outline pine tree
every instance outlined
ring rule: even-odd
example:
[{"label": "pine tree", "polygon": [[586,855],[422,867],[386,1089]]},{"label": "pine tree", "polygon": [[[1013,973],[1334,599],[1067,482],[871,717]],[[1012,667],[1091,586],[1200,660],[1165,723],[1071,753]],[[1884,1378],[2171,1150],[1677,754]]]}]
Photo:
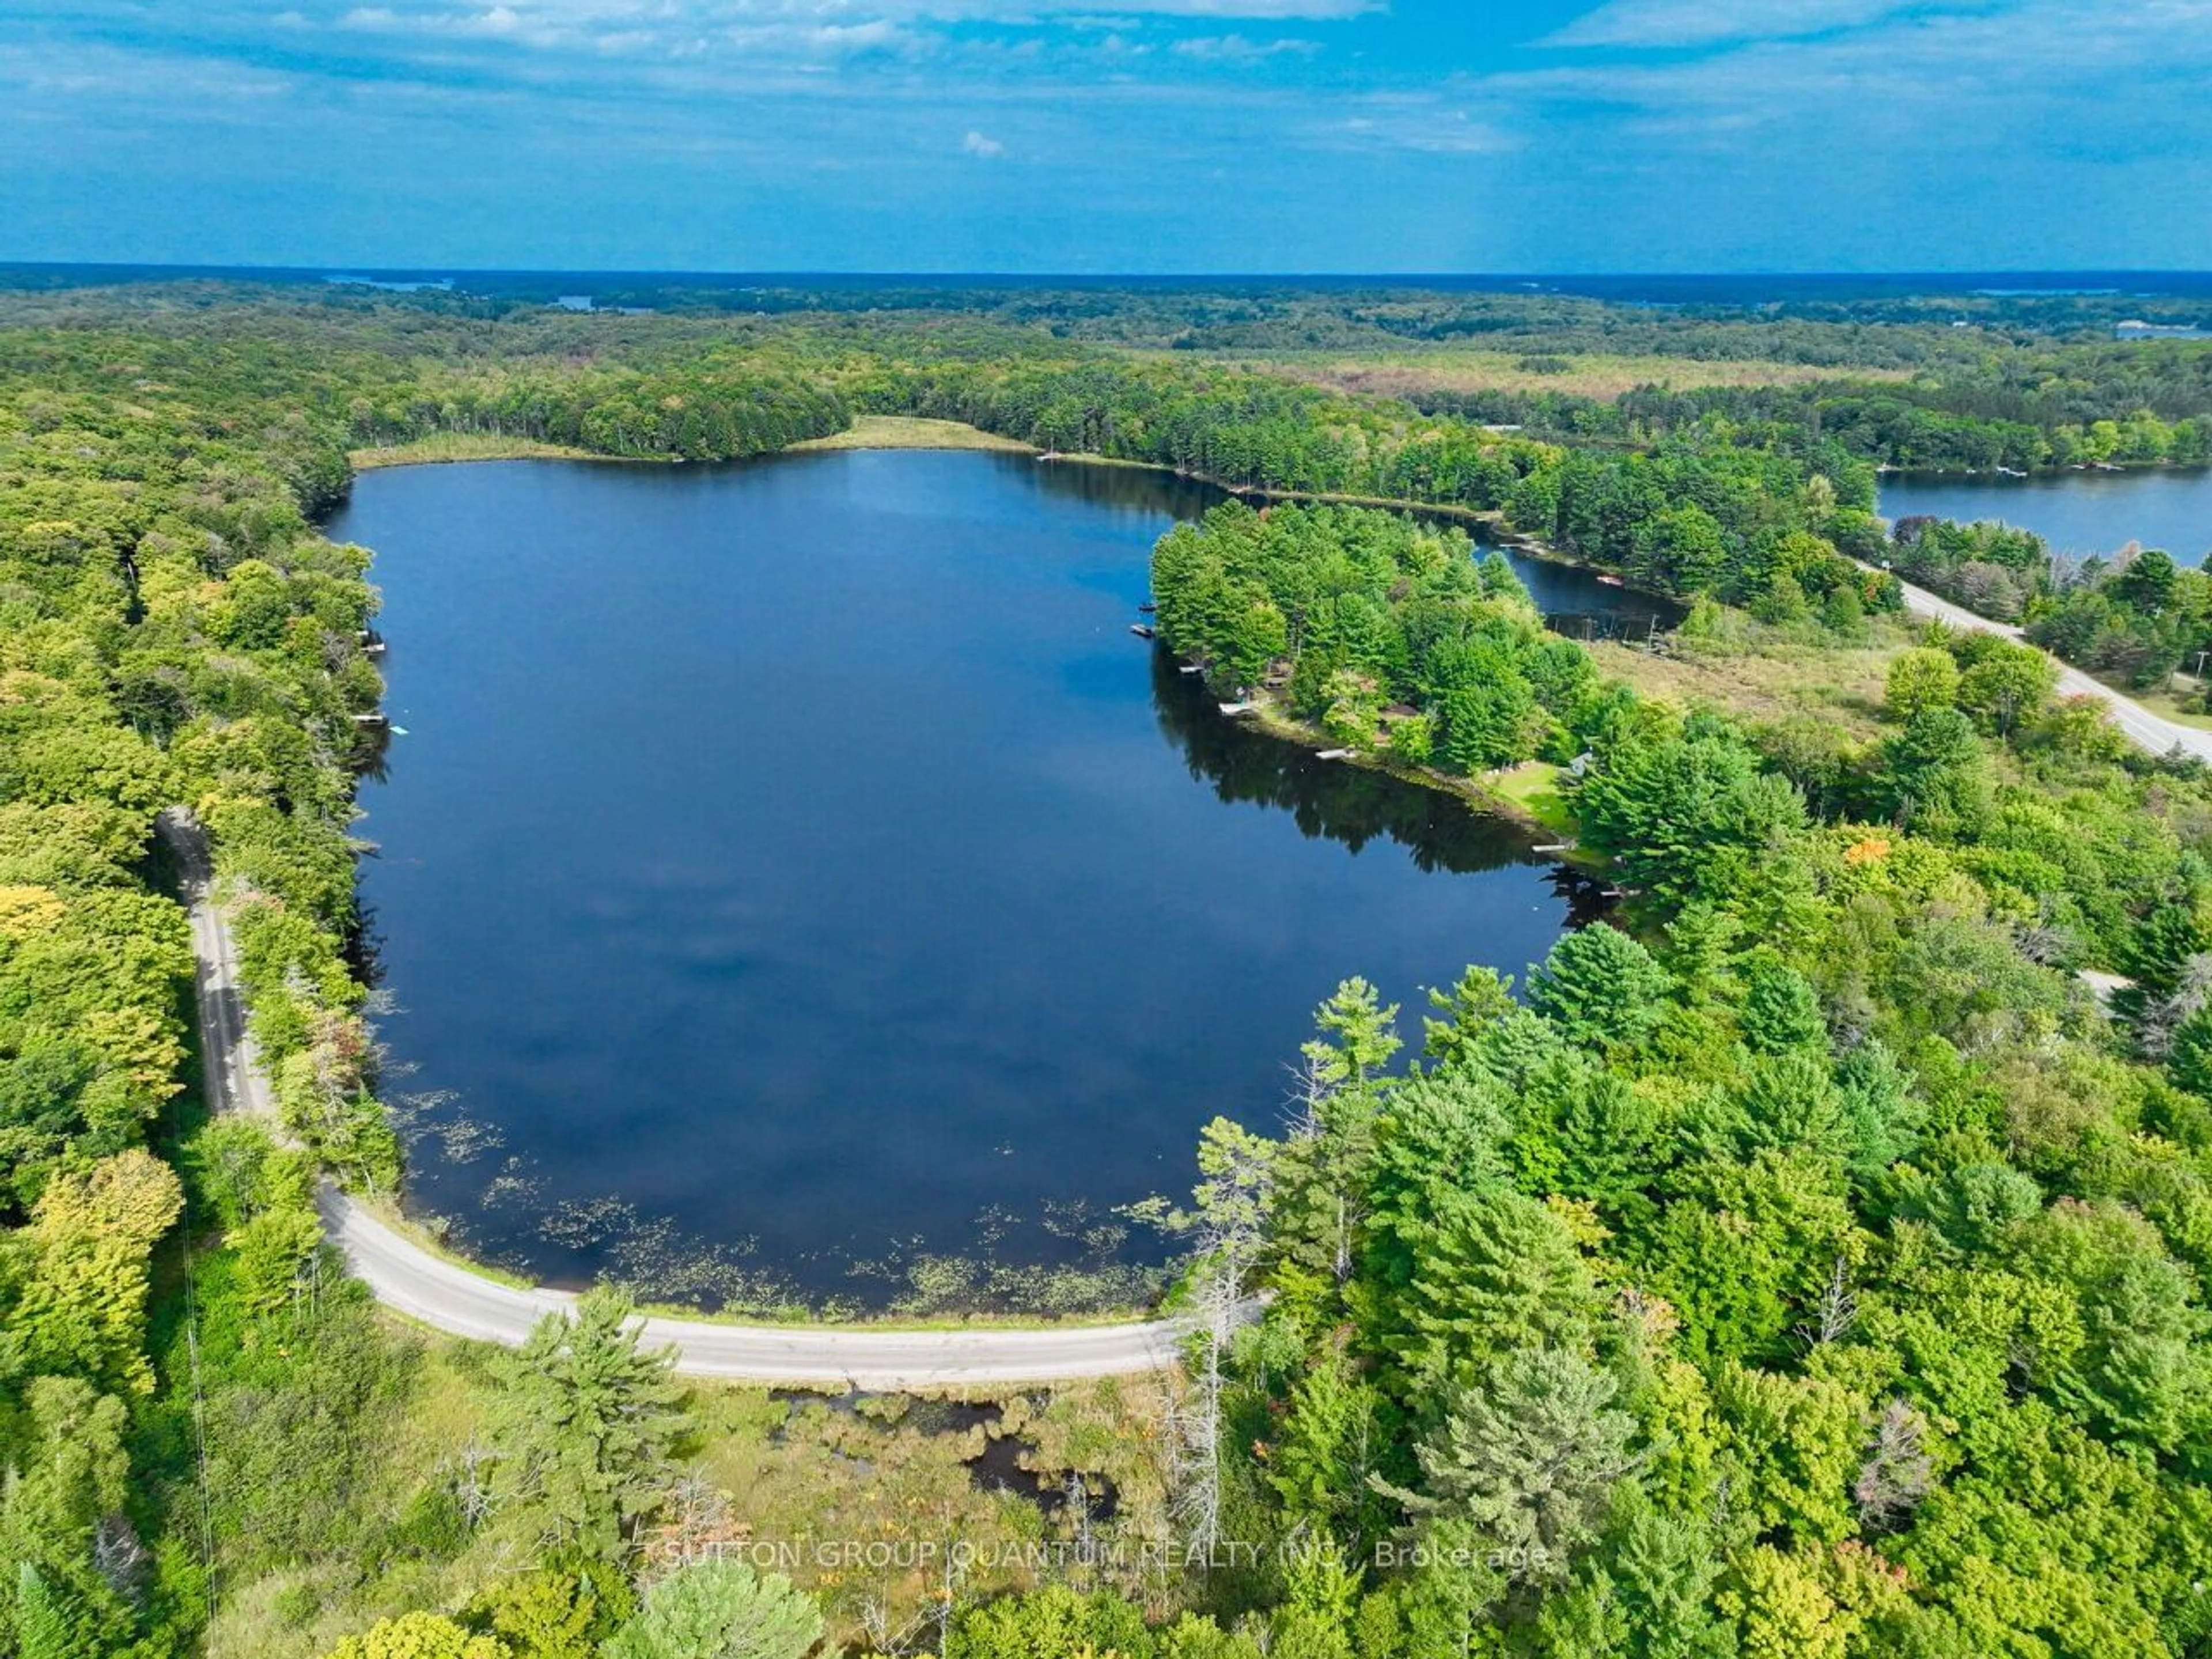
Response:
[{"label": "pine tree", "polygon": [[1456,1391],[1442,1421],[1415,1449],[1423,1480],[1419,1492],[1386,1488],[1416,1516],[1434,1516],[1466,1521],[1500,1553],[1508,1577],[1536,1581],[1556,1579],[1568,1572],[1574,1552],[1593,1537],[1614,1486],[1638,1466],[1635,1419],[1612,1406],[1615,1380],[1572,1352],[1559,1348],[1523,1348],[1489,1366],[1478,1386]]},{"label": "pine tree", "polygon": [[678,1407],[684,1390],[672,1376],[673,1350],[643,1352],[627,1298],[602,1287],[580,1297],[573,1316],[552,1314],[539,1322],[522,1347],[500,1365],[508,1389],[496,1418],[499,1439],[508,1458],[504,1476],[513,1494],[539,1510],[547,1541],[610,1560],[621,1554],[639,1519],[656,1507],[667,1480],[671,1445],[685,1425]]},{"label": "pine tree", "polygon": [[1592,1275],[1565,1222],[1545,1206],[1510,1191],[1469,1193],[1447,1188],[1437,1221],[1414,1231],[1411,1281],[1398,1301],[1399,1332],[1384,1340],[1401,1368],[1407,1396],[1426,1417],[1441,1387],[1473,1382],[1494,1358],[1517,1348],[1580,1343],[1589,1334],[1598,1301]]},{"label": "pine tree", "polygon": [[1614,927],[1599,924],[1569,933],[1555,945],[1544,963],[1532,970],[1528,987],[1532,1006],[1555,1024],[1572,1041],[1589,1047],[1635,1040],[1657,1021],[1674,981],[1644,945]]},{"label": "pine tree", "polygon": [[750,1565],[734,1560],[704,1560],[660,1582],[647,1593],[641,1610],[601,1650],[607,1659],[802,1659],[822,1637],[824,1624],[817,1605],[781,1575],[758,1576]]},{"label": "pine tree", "polygon": [[13,1620],[16,1650],[21,1659],[91,1659],[94,1650],[75,1625],[62,1601],[31,1562],[24,1561],[18,1564]]}]

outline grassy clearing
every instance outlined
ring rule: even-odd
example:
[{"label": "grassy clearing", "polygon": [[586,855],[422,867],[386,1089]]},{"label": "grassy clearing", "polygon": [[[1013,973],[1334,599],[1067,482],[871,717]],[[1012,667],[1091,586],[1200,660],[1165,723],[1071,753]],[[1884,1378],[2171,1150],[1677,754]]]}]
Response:
[{"label": "grassy clearing", "polygon": [[1546,762],[1531,761],[1486,775],[1482,781],[1486,790],[1544,828],[1565,836],[1573,835],[1576,819],[1558,785],[1565,769]]},{"label": "grassy clearing", "polygon": [[[1642,386],[1656,385],[1683,390],[1730,386],[1789,386],[1832,380],[1897,380],[1910,378],[1900,372],[1838,368],[1761,360],[1709,360],[1659,356],[1596,354],[1554,356],[1545,353],[1502,352],[1443,347],[1376,354],[1287,353],[1243,360],[1244,368],[1352,393],[1401,398],[1424,392],[1552,392],[1609,399]],[[1528,365],[1538,362],[1565,366],[1551,373]]]},{"label": "grassy clearing", "polygon": [[404,444],[349,451],[349,460],[356,471],[404,465],[521,459],[611,459],[575,447],[489,434],[441,433]]},{"label": "grassy clearing", "polygon": [[[1515,819],[1529,827],[1567,837],[1574,835],[1574,817],[1555,784],[1563,769],[1537,760],[1479,776],[1468,776],[1426,767],[1412,767],[1395,762],[1385,753],[1351,757],[1337,763],[1387,773],[1402,781],[1456,797],[1474,811]],[[1255,699],[1246,722],[1275,738],[1316,750],[1335,747],[1337,741],[1318,727],[1297,718],[1281,694],[1267,693]]]},{"label": "grassy clearing", "polygon": [[1036,453],[1031,446],[955,421],[891,416],[862,415],[846,431],[789,446],[793,451],[875,449],[940,449],[993,451],[1024,453]]},{"label": "grassy clearing", "polygon": [[1809,643],[1793,639],[1786,630],[1766,629],[1746,620],[1741,636],[1722,650],[1681,646],[1674,655],[1662,656],[1609,642],[1589,647],[1602,674],[1625,681],[1642,695],[1689,707],[1709,705],[1756,721],[1773,723],[1808,717],[1832,724],[1859,740],[1874,737],[1880,728],[1887,671],[1891,659],[1913,642],[1912,631],[1904,624],[1875,624],[1861,644]]}]

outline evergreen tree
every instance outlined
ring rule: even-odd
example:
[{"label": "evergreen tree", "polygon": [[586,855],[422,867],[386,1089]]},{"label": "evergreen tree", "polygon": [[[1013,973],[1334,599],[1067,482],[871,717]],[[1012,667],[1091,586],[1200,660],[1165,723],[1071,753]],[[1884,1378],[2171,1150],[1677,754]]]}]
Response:
[{"label": "evergreen tree", "polygon": [[1611,1405],[1617,1387],[1613,1378],[1569,1351],[1524,1347],[1490,1364],[1478,1385],[1455,1392],[1440,1422],[1415,1448],[1423,1480],[1419,1492],[1390,1489],[1414,1516],[1437,1515],[1464,1521],[1503,1555],[1508,1577],[1544,1582],[1565,1577],[1576,1552],[1594,1537],[1614,1486],[1638,1466],[1635,1419]]},{"label": "evergreen tree", "polygon": [[1558,1026],[1571,1041],[1590,1047],[1636,1040],[1657,1022],[1674,981],[1643,945],[1616,928],[1600,923],[1568,933],[1555,945],[1544,963],[1530,971],[1529,996],[1532,1007]]},{"label": "evergreen tree", "polygon": [[496,1431],[506,1458],[503,1476],[509,1492],[534,1510],[548,1542],[609,1560],[621,1554],[640,1519],[658,1506],[667,1481],[671,1447],[686,1423],[678,1406],[684,1392],[672,1375],[673,1352],[642,1352],[626,1297],[602,1287],[581,1297],[573,1315],[550,1314],[539,1322],[520,1349],[498,1362],[506,1392],[497,1408]]},{"label": "evergreen tree", "polygon": [[1446,1385],[1468,1386],[1500,1354],[1528,1346],[1578,1344],[1588,1338],[1597,1310],[1597,1289],[1565,1222],[1546,1206],[1508,1190],[1471,1192],[1447,1187],[1438,1193],[1437,1219],[1410,1230],[1410,1278],[1392,1308],[1396,1327],[1383,1341],[1405,1380],[1404,1400],[1417,1416],[1433,1415]]},{"label": "evergreen tree", "polygon": [[1769,949],[1755,952],[1743,969],[1744,1002],[1739,1017],[1745,1041],[1755,1054],[1777,1054],[1796,1050],[1826,1050],[1828,1035],[1816,993],[1805,977]]},{"label": "evergreen tree", "polygon": [[781,1575],[760,1576],[742,1562],[708,1559],[686,1567],[648,1589],[638,1613],[601,1650],[606,1659],[804,1659],[822,1636],[824,1624],[817,1605]]}]

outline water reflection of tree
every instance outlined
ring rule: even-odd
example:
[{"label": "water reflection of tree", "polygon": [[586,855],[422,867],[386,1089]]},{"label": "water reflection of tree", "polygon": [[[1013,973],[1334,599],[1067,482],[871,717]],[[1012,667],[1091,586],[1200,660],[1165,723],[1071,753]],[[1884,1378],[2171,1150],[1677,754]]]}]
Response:
[{"label": "water reflection of tree", "polygon": [[1042,493],[1098,506],[1158,513],[1182,520],[1194,520],[1229,497],[1229,493],[1217,486],[1157,468],[1069,461],[1043,461],[1032,457],[1000,454],[994,457],[1004,471],[1025,470]]},{"label": "water reflection of tree", "polygon": [[1370,769],[1319,759],[1314,751],[1225,718],[1197,676],[1183,675],[1170,653],[1156,648],[1152,665],[1154,710],[1163,733],[1182,750],[1193,779],[1209,783],[1224,803],[1252,803],[1287,811],[1304,836],[1335,841],[1356,853],[1381,836],[1407,848],[1419,870],[1463,874],[1519,866],[1548,866],[1546,880],[1569,905],[1568,925],[1580,927],[1609,908],[1604,884],[1535,851],[1536,834],[1510,820],[1474,811],[1455,796]]},{"label": "water reflection of tree", "polygon": [[1305,747],[1259,732],[1222,715],[1197,677],[1182,674],[1170,653],[1155,651],[1152,666],[1154,703],[1161,729],[1182,751],[1193,778],[1209,782],[1223,802],[1260,804],[1288,811],[1306,837],[1331,839],[1358,851],[1381,836],[1407,848],[1421,869],[1465,873],[1542,861],[1529,850],[1528,838],[1510,823],[1470,811],[1456,799],[1367,769],[1323,761]]}]

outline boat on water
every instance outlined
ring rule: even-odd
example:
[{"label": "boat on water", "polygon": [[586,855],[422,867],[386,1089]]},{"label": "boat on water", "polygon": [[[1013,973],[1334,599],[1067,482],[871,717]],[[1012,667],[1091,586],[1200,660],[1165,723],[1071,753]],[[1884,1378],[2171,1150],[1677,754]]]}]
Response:
[{"label": "boat on water", "polygon": [[1132,623],[1129,630],[1133,635],[1148,640],[1155,638],[1156,631],[1152,626],[1142,623]]},{"label": "boat on water", "polygon": [[1615,587],[1626,587],[1625,580],[1620,576],[1606,573],[1601,573],[1595,578],[1599,583]]}]

